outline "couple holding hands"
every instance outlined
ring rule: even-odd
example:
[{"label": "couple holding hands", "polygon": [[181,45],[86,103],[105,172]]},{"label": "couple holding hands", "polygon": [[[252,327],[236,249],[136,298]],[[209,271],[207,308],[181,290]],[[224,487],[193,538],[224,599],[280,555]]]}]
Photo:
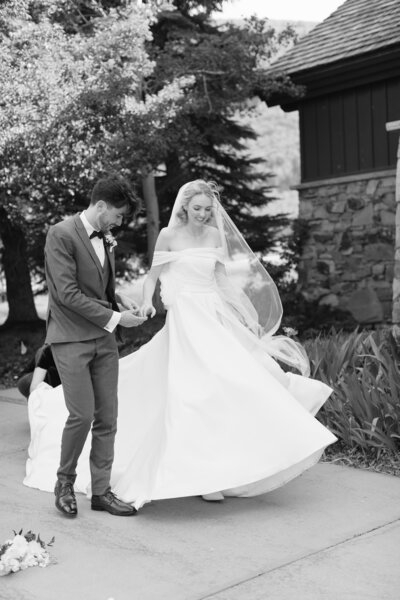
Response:
[{"label": "couple holding hands", "polygon": [[[326,447],[337,439],[313,417],[332,392],[327,385],[309,378],[308,361],[302,347],[284,336],[275,335],[280,323],[282,308],[276,286],[221,206],[216,185],[200,180],[190,181],[179,190],[168,226],[160,232],[150,270],[144,282],[142,308],[115,290],[115,243],[109,231],[136,212],[136,202],[127,181],[112,175],[95,183],[88,209],[51,227],[46,239],[45,260],[49,297],[46,343],[50,344],[62,385],[53,389],[43,383],[32,393],[29,402],[31,437],[25,485],[49,491],[55,486],[55,506],[66,517],[77,517],[76,490],[90,496],[92,509],[120,516],[132,516],[147,502],[158,499],[198,495],[209,501],[221,501],[228,496],[254,496],[281,486],[317,462]],[[115,332],[117,327],[136,327],[155,314],[152,298],[158,278],[167,312],[166,324],[151,341],[130,355],[119,360]]]}]

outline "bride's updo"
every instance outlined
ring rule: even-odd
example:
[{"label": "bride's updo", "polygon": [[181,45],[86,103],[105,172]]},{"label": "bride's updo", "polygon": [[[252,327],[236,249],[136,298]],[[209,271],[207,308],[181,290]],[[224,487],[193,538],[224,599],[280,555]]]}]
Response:
[{"label": "bride's updo", "polygon": [[176,216],[182,224],[187,224],[187,205],[195,195],[203,194],[209,198],[214,206],[214,199],[219,200],[219,195],[217,183],[211,181],[209,182],[201,179],[197,179],[184,184],[180,189],[178,193],[177,199],[179,198],[180,202],[180,206],[176,214]]}]

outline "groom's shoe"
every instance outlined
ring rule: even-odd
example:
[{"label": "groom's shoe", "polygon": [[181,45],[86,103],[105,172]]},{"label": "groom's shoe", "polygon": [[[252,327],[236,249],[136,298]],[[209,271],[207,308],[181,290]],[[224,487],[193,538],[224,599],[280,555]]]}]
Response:
[{"label": "groom's shoe", "polygon": [[67,517],[71,518],[76,517],[78,512],[77,507],[76,499],[74,491],[72,482],[65,482],[57,481],[54,492],[56,497],[55,504],[58,510],[62,513]]},{"label": "groom's shoe", "polygon": [[137,510],[129,504],[122,501],[117,498],[114,493],[109,490],[103,495],[92,495],[91,502],[91,509],[98,511],[106,511],[113,515],[118,516],[132,516],[136,514]]}]

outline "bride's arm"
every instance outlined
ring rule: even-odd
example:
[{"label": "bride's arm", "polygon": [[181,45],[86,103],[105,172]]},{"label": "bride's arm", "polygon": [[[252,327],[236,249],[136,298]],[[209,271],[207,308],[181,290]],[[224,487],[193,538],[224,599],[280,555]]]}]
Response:
[{"label": "bride's arm", "polygon": [[[157,282],[162,271],[164,265],[157,265],[159,266],[152,265],[145,279],[143,286],[143,297],[140,312],[141,316],[148,316],[152,317],[157,313],[153,305],[152,300]],[[169,233],[166,228],[161,230],[155,246],[155,251],[169,251]]]},{"label": "bride's arm", "polygon": [[142,304],[140,310],[140,315],[153,317],[156,313],[156,311],[152,301],[157,281],[164,265],[161,265],[156,267],[152,267],[149,272],[145,279],[143,287],[143,297]]}]

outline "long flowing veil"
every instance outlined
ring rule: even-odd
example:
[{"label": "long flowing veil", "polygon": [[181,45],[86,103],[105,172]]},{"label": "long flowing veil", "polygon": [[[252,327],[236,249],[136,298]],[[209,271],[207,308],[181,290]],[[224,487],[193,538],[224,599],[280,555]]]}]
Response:
[{"label": "long flowing veil", "polygon": [[[219,292],[222,298],[230,307],[237,317],[257,338],[265,351],[278,360],[296,369],[306,376],[310,374],[309,360],[303,347],[291,338],[280,335],[274,335],[280,326],[283,310],[278,290],[273,280],[258,258],[251,249],[221,204],[218,198],[218,193],[215,188],[213,195],[213,212],[212,217],[207,224],[216,227],[220,234],[223,253],[223,264],[225,268],[216,272],[216,276]],[[179,226],[180,222],[179,214],[183,206],[185,198],[185,191],[190,184],[195,182],[190,182],[180,188],[174,204],[168,227]],[[213,189],[212,184],[208,184]]]}]

